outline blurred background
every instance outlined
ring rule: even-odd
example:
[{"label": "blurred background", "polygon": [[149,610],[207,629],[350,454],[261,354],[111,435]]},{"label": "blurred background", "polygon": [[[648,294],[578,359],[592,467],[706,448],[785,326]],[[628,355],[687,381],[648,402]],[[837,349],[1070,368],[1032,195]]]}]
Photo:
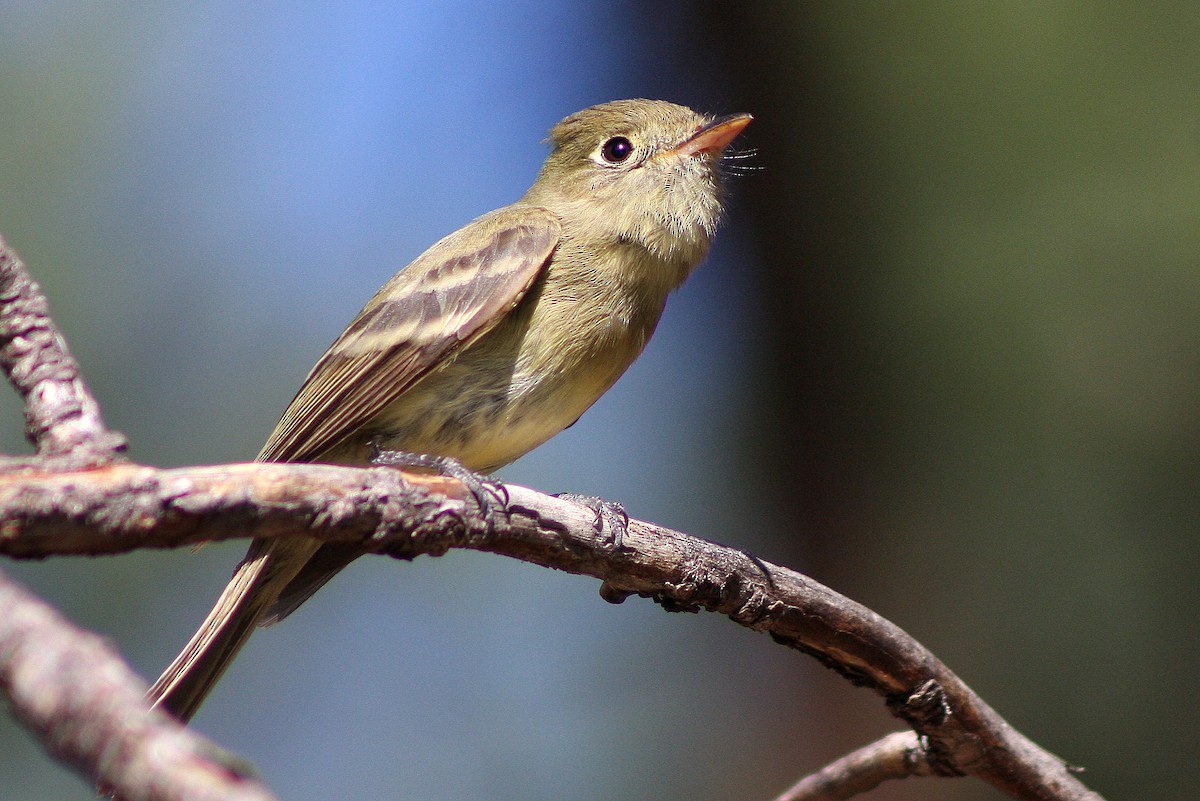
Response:
[{"label": "blurred background", "polygon": [[[1193,3],[891,3],[524,3],[0,3],[0,227],[41,281],[111,425],[130,436],[133,459],[163,466],[250,460],[313,362],[383,280],[440,236],[523,193],[545,156],[544,133],[558,118],[598,101],[645,95],[716,113],[751,111],[757,120],[739,142],[763,169],[733,181],[729,219],[708,261],[674,298],[647,353],[580,423],[500,475],[548,491],[578,491],[624,501],[633,515],[739,547],[804,571],[906,627],[1033,740],[1086,769],[1085,781],[1109,798],[1191,799],[1200,780],[1197,764],[1197,514],[1200,510],[1200,8]],[[362,559],[284,625],[257,634],[196,719],[198,729],[254,761],[281,799],[769,799],[807,771],[898,726],[876,696],[717,616],[668,615],[646,600],[605,605],[594,582],[484,555],[457,553],[435,560]],[[202,550],[2,565],[77,621],[108,636],[152,680],[206,613],[245,547],[233,543]],[[90,786],[49,760],[12,718],[0,715],[0,795],[10,801],[94,798]],[[980,781],[922,779],[880,788],[869,799],[1000,799]],[[0,392],[3,450],[24,450],[18,404]]]}]

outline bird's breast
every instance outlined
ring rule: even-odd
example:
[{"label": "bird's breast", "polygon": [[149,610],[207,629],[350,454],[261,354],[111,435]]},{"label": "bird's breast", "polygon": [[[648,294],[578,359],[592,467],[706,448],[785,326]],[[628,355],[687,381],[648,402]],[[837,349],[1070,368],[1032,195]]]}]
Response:
[{"label": "bird's breast", "polygon": [[578,263],[554,266],[534,285],[526,299],[492,330],[413,386],[376,418],[368,428],[385,436],[388,448],[452,456],[476,470],[490,470],[512,461],[574,423],[620,376],[641,351],[657,323],[666,296],[648,296],[611,279],[599,265]]}]

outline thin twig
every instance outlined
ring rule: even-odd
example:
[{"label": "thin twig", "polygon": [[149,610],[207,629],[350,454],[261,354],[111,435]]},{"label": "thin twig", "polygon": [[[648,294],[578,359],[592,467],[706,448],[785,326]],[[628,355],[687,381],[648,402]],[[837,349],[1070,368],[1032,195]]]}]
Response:
[{"label": "thin twig", "polygon": [[928,752],[915,732],[905,731],[890,734],[831,763],[820,770],[802,779],[778,797],[774,801],[844,801],[875,788],[885,781],[913,776],[929,776],[935,774]]}]

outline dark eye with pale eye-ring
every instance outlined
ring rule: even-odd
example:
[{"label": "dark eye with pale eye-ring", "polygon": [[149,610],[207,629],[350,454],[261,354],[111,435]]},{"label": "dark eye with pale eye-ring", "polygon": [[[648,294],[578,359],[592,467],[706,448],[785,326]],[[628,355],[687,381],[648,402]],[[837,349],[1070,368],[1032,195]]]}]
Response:
[{"label": "dark eye with pale eye-ring", "polygon": [[609,139],[602,145],[601,154],[605,161],[612,164],[618,164],[627,160],[632,154],[634,150],[633,144],[626,137],[618,136]]}]

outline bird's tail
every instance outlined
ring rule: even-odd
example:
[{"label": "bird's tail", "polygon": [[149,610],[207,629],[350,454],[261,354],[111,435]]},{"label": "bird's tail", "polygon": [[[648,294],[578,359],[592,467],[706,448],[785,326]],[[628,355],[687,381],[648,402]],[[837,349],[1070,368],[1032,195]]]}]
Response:
[{"label": "bird's tail", "polygon": [[155,707],[165,709],[184,722],[190,719],[247,639],[268,608],[274,603],[283,589],[301,569],[320,545],[320,541],[304,538],[256,539],[208,616],[181,652],[165,670],[149,691],[147,698]]}]

